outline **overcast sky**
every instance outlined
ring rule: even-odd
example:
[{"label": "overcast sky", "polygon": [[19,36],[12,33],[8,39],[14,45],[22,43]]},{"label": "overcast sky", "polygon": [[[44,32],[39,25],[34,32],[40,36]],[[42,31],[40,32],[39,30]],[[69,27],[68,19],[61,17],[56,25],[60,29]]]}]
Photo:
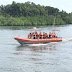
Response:
[{"label": "overcast sky", "polygon": [[28,1],[33,2],[36,4],[38,4],[46,6],[50,6],[60,9],[58,10],[63,10],[69,13],[71,13],[72,11],[72,0],[4,0],[0,0],[0,5],[5,5],[13,3],[11,2],[13,1],[17,2],[24,3]]}]

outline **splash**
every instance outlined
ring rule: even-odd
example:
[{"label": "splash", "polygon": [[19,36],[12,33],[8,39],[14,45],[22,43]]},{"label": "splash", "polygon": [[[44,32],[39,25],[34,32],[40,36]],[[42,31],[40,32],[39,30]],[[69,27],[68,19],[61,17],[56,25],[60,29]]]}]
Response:
[{"label": "splash", "polygon": [[29,44],[29,46],[44,46],[49,44],[47,43],[45,44]]},{"label": "splash", "polygon": [[42,43],[38,44],[27,44],[30,46],[45,46],[55,44],[59,42],[51,42],[49,43],[44,43],[40,44]]},{"label": "splash", "polygon": [[62,42],[72,41],[72,38],[64,38],[66,39],[62,39]]}]

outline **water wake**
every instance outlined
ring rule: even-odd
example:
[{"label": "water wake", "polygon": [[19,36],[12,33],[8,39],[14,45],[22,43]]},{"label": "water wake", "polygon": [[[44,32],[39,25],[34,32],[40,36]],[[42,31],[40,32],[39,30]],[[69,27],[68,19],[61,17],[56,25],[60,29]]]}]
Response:
[{"label": "water wake", "polygon": [[28,46],[41,46],[48,45],[48,43],[44,44],[31,44]]},{"label": "water wake", "polygon": [[66,39],[62,39],[62,42],[72,41],[72,38],[64,38]]},{"label": "water wake", "polygon": [[37,44],[29,44],[29,46],[45,46],[55,44],[59,42],[49,42],[51,43],[47,43]]}]

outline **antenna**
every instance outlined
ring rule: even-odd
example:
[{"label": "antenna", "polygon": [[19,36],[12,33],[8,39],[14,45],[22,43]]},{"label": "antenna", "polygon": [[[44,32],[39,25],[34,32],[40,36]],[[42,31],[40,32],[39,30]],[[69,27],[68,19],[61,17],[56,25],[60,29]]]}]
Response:
[{"label": "antenna", "polygon": [[56,11],[53,24],[53,29],[56,23],[56,17],[57,11]]}]

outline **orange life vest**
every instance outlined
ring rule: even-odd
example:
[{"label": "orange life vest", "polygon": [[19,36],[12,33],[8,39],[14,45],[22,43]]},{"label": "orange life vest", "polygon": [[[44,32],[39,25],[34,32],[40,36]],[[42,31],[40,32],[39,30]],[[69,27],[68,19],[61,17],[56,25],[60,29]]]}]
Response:
[{"label": "orange life vest", "polygon": [[39,36],[38,33],[34,33],[36,34],[36,38],[40,37]]},{"label": "orange life vest", "polygon": [[49,36],[50,38],[52,34],[50,32]]},{"label": "orange life vest", "polygon": [[43,37],[46,37],[46,35],[47,34],[43,33]]},{"label": "orange life vest", "polygon": [[39,36],[40,34],[40,37],[42,37],[42,33],[40,32]]},{"label": "orange life vest", "polygon": [[52,38],[56,38],[56,34],[54,34],[53,33]]},{"label": "orange life vest", "polygon": [[46,32],[46,37],[48,37],[47,33]]},{"label": "orange life vest", "polygon": [[30,34],[28,34],[28,38],[30,38]]},{"label": "orange life vest", "polygon": [[33,33],[33,37],[35,37],[35,33]]},{"label": "orange life vest", "polygon": [[37,37],[38,35],[38,33],[34,33],[36,34]]}]

